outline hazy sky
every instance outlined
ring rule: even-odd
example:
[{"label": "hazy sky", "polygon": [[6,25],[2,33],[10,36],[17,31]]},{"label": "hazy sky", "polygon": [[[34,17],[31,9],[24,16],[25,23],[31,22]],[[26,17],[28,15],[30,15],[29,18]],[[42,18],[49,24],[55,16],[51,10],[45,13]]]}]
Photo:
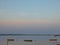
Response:
[{"label": "hazy sky", "polygon": [[[60,0],[0,0],[0,31],[1,33],[10,32],[10,28],[12,32],[16,31],[15,32],[17,31],[18,34],[19,31],[24,32],[24,30],[22,30],[24,29],[27,31],[24,33],[28,32],[29,33],[31,29],[31,32],[35,31],[35,33],[39,32],[39,33],[41,32],[38,31],[43,30],[41,33],[44,32],[42,33],[46,32],[45,33],[49,32],[48,33],[50,32],[50,34],[52,30],[54,30],[53,33],[55,30],[55,33],[58,33],[60,29]],[[21,30],[19,29],[22,28],[23,28],[23,29]],[[47,32],[44,31],[45,29],[46,31]],[[26,29],[27,28],[29,29]]]}]

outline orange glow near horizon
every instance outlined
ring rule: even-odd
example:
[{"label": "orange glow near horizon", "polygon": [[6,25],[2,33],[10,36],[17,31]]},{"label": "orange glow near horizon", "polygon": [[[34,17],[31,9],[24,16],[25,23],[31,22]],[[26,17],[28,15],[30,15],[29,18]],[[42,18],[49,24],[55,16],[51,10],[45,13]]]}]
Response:
[{"label": "orange glow near horizon", "polygon": [[0,21],[0,25],[15,25],[22,24],[20,25],[29,24],[60,24],[60,23],[56,21],[52,21],[44,20],[3,20],[5,21]]}]

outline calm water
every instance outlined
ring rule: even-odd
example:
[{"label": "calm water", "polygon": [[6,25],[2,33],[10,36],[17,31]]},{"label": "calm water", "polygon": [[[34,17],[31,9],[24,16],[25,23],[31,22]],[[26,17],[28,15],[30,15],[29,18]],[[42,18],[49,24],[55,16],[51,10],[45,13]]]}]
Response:
[{"label": "calm water", "polygon": [[[47,36],[4,36],[6,37],[2,36],[0,38],[0,45],[7,45],[7,39],[14,39],[14,41],[8,41],[8,45],[57,45],[55,44],[60,43],[60,41],[59,37]],[[54,38],[59,39],[55,42],[50,42],[49,39],[53,39]],[[23,40],[32,40],[32,42],[27,42]]]}]

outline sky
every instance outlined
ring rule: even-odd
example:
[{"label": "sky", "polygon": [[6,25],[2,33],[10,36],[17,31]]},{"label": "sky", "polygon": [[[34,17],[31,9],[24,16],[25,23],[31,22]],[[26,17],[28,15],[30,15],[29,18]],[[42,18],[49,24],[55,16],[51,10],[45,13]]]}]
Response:
[{"label": "sky", "polygon": [[59,30],[60,32],[60,0],[0,0],[0,33],[60,33]]}]

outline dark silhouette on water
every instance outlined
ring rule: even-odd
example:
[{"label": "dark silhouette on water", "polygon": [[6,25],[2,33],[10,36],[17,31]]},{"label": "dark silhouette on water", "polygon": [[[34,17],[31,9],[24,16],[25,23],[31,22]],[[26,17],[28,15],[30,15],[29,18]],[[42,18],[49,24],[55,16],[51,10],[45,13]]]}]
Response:
[{"label": "dark silhouette on water", "polygon": [[0,34],[0,36],[60,36],[60,34]]}]

